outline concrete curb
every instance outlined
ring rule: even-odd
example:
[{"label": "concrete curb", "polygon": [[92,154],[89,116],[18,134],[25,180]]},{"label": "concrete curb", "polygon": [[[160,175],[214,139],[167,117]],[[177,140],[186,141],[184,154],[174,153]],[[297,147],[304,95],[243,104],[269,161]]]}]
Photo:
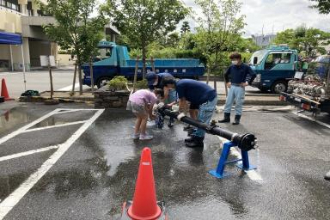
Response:
[{"label": "concrete curb", "polygon": [[[245,100],[244,104],[248,105],[267,106],[285,106],[289,105],[289,103],[280,101],[278,97],[273,95],[265,94],[260,95],[252,94],[254,95],[247,94],[245,98]],[[65,94],[70,94],[70,92],[59,91],[55,91],[54,94],[54,99],[59,101],[61,103],[85,103],[89,104],[95,102],[95,98],[90,96],[90,92],[86,93],[81,96],[77,97],[78,96],[74,96],[62,95]],[[40,96],[26,97],[20,97],[19,100],[21,102],[46,102],[44,101],[50,98],[50,96],[46,93],[49,93],[49,91],[45,91],[40,93]],[[223,94],[219,94],[218,105],[224,105],[225,103],[225,95]]]}]

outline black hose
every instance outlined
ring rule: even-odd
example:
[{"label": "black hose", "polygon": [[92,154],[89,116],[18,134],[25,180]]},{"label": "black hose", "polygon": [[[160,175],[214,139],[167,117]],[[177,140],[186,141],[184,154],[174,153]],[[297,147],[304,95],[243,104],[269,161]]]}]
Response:
[{"label": "black hose", "polygon": [[[196,127],[204,130],[208,133],[222,137],[227,139],[231,141],[236,144],[241,149],[245,151],[248,151],[255,148],[256,142],[256,137],[252,134],[246,133],[248,134],[241,135],[232,132],[221,128],[214,123],[210,125],[205,124],[186,116],[185,116],[181,118],[181,121]],[[165,109],[159,109],[159,112],[164,115],[166,115],[172,117],[176,119],[179,114],[180,113],[169,111],[171,110]]]}]

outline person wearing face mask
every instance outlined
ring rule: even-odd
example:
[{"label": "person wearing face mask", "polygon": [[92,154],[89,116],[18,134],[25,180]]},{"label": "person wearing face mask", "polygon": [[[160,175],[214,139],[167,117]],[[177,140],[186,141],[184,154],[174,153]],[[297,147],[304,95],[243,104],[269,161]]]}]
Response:
[{"label": "person wearing face mask", "polygon": [[231,109],[235,100],[235,120],[233,125],[238,125],[240,122],[245,95],[245,87],[252,83],[252,82],[256,76],[252,69],[246,64],[242,63],[242,59],[241,54],[235,52],[235,53],[231,54],[230,57],[232,64],[228,69],[225,74],[225,80],[226,84],[229,89],[226,101],[224,112],[224,119],[219,121],[219,123],[229,123],[230,119]]}]

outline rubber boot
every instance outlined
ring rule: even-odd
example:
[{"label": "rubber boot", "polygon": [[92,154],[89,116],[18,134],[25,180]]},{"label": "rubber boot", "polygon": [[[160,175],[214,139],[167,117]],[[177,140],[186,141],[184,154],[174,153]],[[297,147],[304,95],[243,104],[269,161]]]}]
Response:
[{"label": "rubber boot", "polygon": [[183,131],[186,131],[192,129],[190,128],[194,128],[190,125],[188,125],[184,127]]},{"label": "rubber boot", "polygon": [[203,148],[204,146],[204,142],[203,144],[204,137],[202,137],[192,136],[192,141],[188,142],[185,143],[186,147],[193,148]]},{"label": "rubber boot", "polygon": [[172,128],[174,125],[174,118],[170,117],[168,125],[169,128]]},{"label": "rubber boot", "polygon": [[329,180],[330,182],[330,171],[326,173],[324,177],[325,180]]},{"label": "rubber boot", "polygon": [[239,125],[240,123],[241,115],[236,115],[235,117],[235,121],[231,124],[235,125]]},{"label": "rubber boot", "polygon": [[229,123],[230,121],[230,113],[224,113],[224,119],[222,120],[217,121],[220,123]]}]

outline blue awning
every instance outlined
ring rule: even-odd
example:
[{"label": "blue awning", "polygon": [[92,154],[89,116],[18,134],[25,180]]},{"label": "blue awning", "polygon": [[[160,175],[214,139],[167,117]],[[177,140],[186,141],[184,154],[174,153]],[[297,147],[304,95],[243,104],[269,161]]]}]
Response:
[{"label": "blue awning", "polygon": [[22,44],[22,39],[21,35],[17,34],[4,32],[0,32],[0,44]]}]

